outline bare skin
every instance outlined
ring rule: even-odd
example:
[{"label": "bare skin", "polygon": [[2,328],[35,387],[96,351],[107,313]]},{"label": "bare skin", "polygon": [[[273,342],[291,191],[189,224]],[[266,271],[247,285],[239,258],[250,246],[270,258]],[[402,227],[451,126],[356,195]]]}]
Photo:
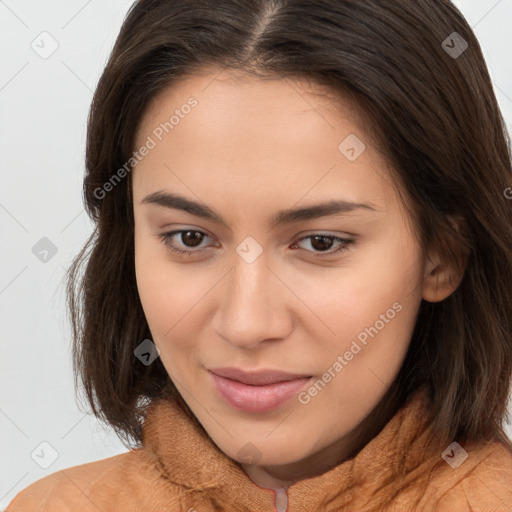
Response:
[{"label": "bare skin", "polygon": [[[238,77],[227,71],[212,70],[177,82],[153,99],[138,129],[136,148],[141,147],[150,135],[157,143],[132,171],[135,226],[135,262],[139,294],[161,361],[187,404],[218,447],[240,464],[251,480],[267,488],[285,488],[302,479],[319,475],[344,461],[354,451],[358,427],[379,402],[400,369],[408,347],[421,300],[438,302],[453,293],[462,277],[440,263],[436,255],[422,254],[385,162],[360,127],[354,107],[338,98],[336,106],[321,94],[326,90],[296,79],[264,80]],[[208,368],[231,366],[251,371],[264,368],[311,375],[317,380],[346,352],[359,334],[377,322],[395,303],[401,306],[383,326],[321,391],[304,404],[295,397],[274,410],[263,413],[242,412],[227,404],[214,387]],[[332,199],[355,201],[372,207],[272,227],[270,220],[281,209],[304,207]],[[142,202],[147,195],[160,191],[175,193],[207,206],[225,221],[226,225],[180,210]],[[198,102],[160,142],[151,133],[192,97]],[[353,162],[337,146],[353,133],[367,146]],[[263,252],[250,264],[235,250],[251,236]],[[167,241],[177,249],[196,251],[189,255],[178,255],[162,242],[161,234],[184,230]],[[333,253],[341,245],[337,238],[354,240],[342,252]],[[321,244],[309,236],[332,236]],[[247,446],[253,447],[252,458],[247,459]]]}]

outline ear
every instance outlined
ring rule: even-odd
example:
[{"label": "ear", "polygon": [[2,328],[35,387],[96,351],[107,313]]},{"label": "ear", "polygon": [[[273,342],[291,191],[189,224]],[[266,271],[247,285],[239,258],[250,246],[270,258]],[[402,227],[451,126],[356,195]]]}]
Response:
[{"label": "ear", "polygon": [[[446,235],[449,237],[446,241],[456,257],[456,264],[453,268],[442,262],[440,255],[436,253],[427,255],[424,269],[422,291],[422,298],[429,302],[439,302],[445,299],[456,290],[462,280],[465,271],[470,250],[452,236]],[[456,232],[461,233],[466,229],[465,219],[460,216],[451,216],[446,219]]]}]

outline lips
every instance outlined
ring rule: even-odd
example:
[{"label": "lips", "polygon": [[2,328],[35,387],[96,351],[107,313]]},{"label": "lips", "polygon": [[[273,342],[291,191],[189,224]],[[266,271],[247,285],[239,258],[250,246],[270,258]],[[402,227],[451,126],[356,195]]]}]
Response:
[{"label": "lips", "polygon": [[311,377],[311,375],[301,374],[293,374],[276,370],[259,370],[255,372],[249,372],[236,368],[229,367],[231,368],[222,368],[210,369],[209,371],[219,376],[240,382],[245,384],[258,386],[280,382]]},{"label": "lips", "polygon": [[[215,388],[221,397],[234,408],[246,412],[261,413],[270,411],[286,403],[310,382],[312,376],[307,376],[278,371],[270,370],[248,373],[238,369],[228,368],[209,370]],[[224,376],[229,374],[231,377]]]}]

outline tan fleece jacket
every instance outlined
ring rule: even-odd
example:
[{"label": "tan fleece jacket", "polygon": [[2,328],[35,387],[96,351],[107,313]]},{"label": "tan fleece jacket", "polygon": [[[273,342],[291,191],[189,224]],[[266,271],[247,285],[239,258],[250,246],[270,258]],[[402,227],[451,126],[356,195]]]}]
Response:
[{"label": "tan fleece jacket", "polygon": [[461,450],[456,444],[444,453],[446,447],[440,447],[427,443],[423,422],[426,417],[427,400],[424,392],[417,392],[358,454],[319,476],[297,482],[286,489],[286,495],[276,500],[276,491],[258,486],[248,477],[239,464],[225,455],[175,401],[158,401],[153,403],[147,415],[143,433],[143,447],[105,459],[58,471],[35,482],[19,493],[7,508],[7,512],[210,512],[216,511],[305,512],[325,511],[362,512],[436,511],[443,512],[512,512],[512,453],[501,443],[464,443]]}]

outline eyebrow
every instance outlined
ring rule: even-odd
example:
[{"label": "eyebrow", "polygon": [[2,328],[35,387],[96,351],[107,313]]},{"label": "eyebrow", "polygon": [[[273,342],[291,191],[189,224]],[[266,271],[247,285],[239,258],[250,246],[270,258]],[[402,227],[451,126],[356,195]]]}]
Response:
[{"label": "eyebrow", "polygon": [[[310,206],[299,208],[281,210],[275,214],[271,220],[271,225],[274,227],[280,225],[290,224],[302,221],[312,220],[327,216],[348,213],[358,209],[365,209],[371,211],[379,211],[375,207],[369,204],[354,202],[346,200],[330,200],[328,201],[314,204]],[[141,204],[150,204],[172,209],[182,210],[195,216],[210,220],[228,227],[228,225],[222,217],[205,205],[176,194],[159,191],[147,195],[141,202]]]}]

